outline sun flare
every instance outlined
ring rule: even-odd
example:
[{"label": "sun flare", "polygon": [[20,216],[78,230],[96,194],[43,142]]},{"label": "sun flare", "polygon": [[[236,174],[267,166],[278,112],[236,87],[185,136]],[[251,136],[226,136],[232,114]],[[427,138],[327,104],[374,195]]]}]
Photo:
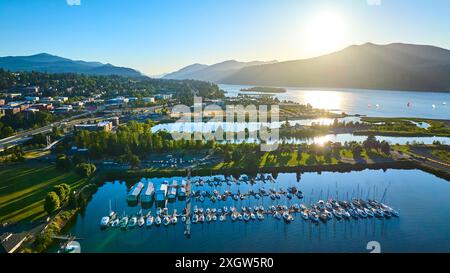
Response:
[{"label": "sun flare", "polygon": [[336,50],[345,45],[346,31],[347,27],[344,18],[338,13],[330,11],[322,11],[312,16],[306,23],[304,29],[304,34],[303,38],[305,50],[311,55],[319,55],[328,53]]}]

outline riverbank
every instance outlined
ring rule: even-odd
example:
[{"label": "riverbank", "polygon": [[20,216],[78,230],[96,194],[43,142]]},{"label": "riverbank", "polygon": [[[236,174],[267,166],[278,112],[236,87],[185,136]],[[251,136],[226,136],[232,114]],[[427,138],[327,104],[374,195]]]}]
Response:
[{"label": "riverbank", "polygon": [[[267,173],[279,173],[286,172],[290,173],[325,172],[346,172],[359,171],[367,169],[371,170],[402,169],[406,170],[419,169],[435,175],[450,182],[450,173],[442,169],[432,168],[431,167],[412,160],[397,160],[399,161],[363,163],[342,163],[325,165],[305,166],[264,167],[256,169],[251,169],[240,167],[225,168],[212,170],[211,168],[194,168],[190,171],[192,176],[225,175],[231,175],[238,176],[244,173],[248,174]],[[131,170],[125,171],[115,170],[105,171],[99,178],[98,182],[121,180],[132,182],[146,176],[147,178],[161,177],[186,176],[188,169],[140,169],[138,170]]]}]

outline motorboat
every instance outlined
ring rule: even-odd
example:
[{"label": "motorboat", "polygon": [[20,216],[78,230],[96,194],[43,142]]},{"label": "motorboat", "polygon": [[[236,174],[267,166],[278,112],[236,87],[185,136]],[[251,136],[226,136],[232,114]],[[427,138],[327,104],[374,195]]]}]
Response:
[{"label": "motorboat", "polygon": [[198,218],[197,214],[193,214],[192,217],[192,223],[194,223],[194,224],[198,222]]},{"label": "motorboat", "polygon": [[348,213],[348,212],[341,208],[339,210],[341,214],[343,217],[343,218],[348,219],[352,216]]},{"label": "motorboat", "polygon": [[338,219],[342,219],[343,216],[342,216],[341,212],[335,209],[332,210],[334,216]]},{"label": "motorboat", "polygon": [[297,191],[296,194],[297,198],[302,199],[303,197],[303,193],[301,191]]},{"label": "motorboat", "polygon": [[300,213],[301,217],[305,220],[309,220],[307,219],[309,218],[307,212],[304,210],[303,209]]},{"label": "motorboat", "polygon": [[357,208],[357,211],[359,215],[363,218],[367,218],[368,215],[367,214],[364,210]]},{"label": "motorboat", "polygon": [[168,226],[171,222],[171,220],[169,216],[167,215],[163,217],[163,221],[162,221],[164,226]]},{"label": "motorboat", "polygon": [[319,220],[319,218],[316,212],[314,211],[310,211],[309,214],[309,216],[312,221],[317,223]]},{"label": "motorboat", "polygon": [[321,219],[324,223],[325,222],[328,220],[328,216],[327,213],[323,212],[319,214],[320,221]]},{"label": "motorboat", "polygon": [[364,212],[368,215],[366,216],[373,217],[374,217],[374,215],[373,211],[367,208],[364,208]]},{"label": "motorboat", "polygon": [[351,208],[348,208],[348,211],[351,216],[355,219],[358,219],[359,215],[355,212],[356,211]]},{"label": "motorboat", "polygon": [[248,213],[244,213],[243,217],[244,221],[249,221],[250,219],[250,215]]},{"label": "motorboat", "polygon": [[177,222],[177,216],[175,215],[173,215],[171,219],[171,223],[174,224],[178,223]]},{"label": "motorboat", "polygon": [[240,213],[239,212],[237,216],[238,220],[242,221],[243,219],[243,215]]},{"label": "motorboat", "polygon": [[222,213],[219,217],[219,221],[223,222],[224,220],[225,222],[225,217]]},{"label": "motorboat", "polygon": [[212,216],[212,221],[217,221],[217,216],[218,215],[214,214]]},{"label": "motorboat", "polygon": [[125,229],[127,227],[128,223],[129,220],[127,216],[125,216],[121,218],[120,223],[120,227],[121,229]]},{"label": "motorboat", "polygon": [[277,210],[273,215],[275,219],[279,219],[277,220],[281,219],[282,216],[281,215]]},{"label": "motorboat", "polygon": [[264,220],[264,215],[261,213],[257,213],[256,216],[257,214],[257,219],[260,220]]},{"label": "motorboat", "polygon": [[380,209],[378,209],[372,208],[373,213],[375,217],[379,218],[383,218],[384,216],[384,214],[382,210]]},{"label": "motorboat", "polygon": [[101,218],[100,225],[102,228],[106,228],[109,224],[110,220],[110,217],[109,216],[105,216]]},{"label": "motorboat", "polygon": [[137,218],[138,217],[135,216],[131,217],[131,218],[128,223],[128,227],[133,228],[131,227],[135,227],[137,223]]},{"label": "motorboat", "polygon": [[148,217],[147,215],[146,222],[146,226],[148,227],[152,226],[152,225],[154,221],[154,217],[150,215]]},{"label": "motorboat", "polygon": [[231,216],[232,221],[236,221],[237,219],[237,217],[235,213],[232,213]]},{"label": "motorboat", "polygon": [[120,220],[119,217],[116,217],[114,220],[110,221],[111,228],[112,227],[116,227],[120,224]]},{"label": "motorboat", "polygon": [[251,220],[256,220],[256,217],[254,213],[252,212],[251,211],[250,216]]},{"label": "motorboat", "polygon": [[155,225],[159,226],[162,222],[161,217],[158,215],[157,215],[154,222],[155,224]]},{"label": "motorboat", "polygon": [[141,227],[145,224],[145,220],[143,216],[141,215],[142,216],[138,217],[137,224],[140,228]]}]

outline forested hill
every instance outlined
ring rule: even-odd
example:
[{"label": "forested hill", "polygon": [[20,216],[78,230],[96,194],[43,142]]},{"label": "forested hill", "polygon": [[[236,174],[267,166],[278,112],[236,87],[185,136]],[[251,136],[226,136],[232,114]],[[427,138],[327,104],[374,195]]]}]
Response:
[{"label": "forested hill", "polygon": [[153,79],[146,77],[125,77],[112,75],[110,76],[100,76],[69,73],[55,74],[36,72],[30,72],[14,73],[0,69],[0,92],[14,92],[15,89],[24,86],[38,86],[44,96],[66,96],[70,97],[83,96],[92,96],[98,94],[102,94],[106,98],[120,95],[125,96],[133,96],[140,97],[154,95],[158,93],[169,93],[179,98],[181,102],[190,103],[194,95],[212,99],[224,97],[224,92],[216,84],[207,82],[192,80],[177,80]]}]

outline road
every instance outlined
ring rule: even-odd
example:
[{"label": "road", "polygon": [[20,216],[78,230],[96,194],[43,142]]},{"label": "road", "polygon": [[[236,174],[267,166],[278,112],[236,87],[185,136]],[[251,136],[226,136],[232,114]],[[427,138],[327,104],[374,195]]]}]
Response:
[{"label": "road", "polygon": [[82,117],[90,115],[100,111],[104,111],[104,107],[99,107],[97,110],[93,111],[86,112],[60,121],[49,124],[39,128],[22,131],[17,133],[13,136],[6,138],[0,140],[0,151],[3,151],[5,146],[13,147],[22,143],[30,139],[34,135],[49,132],[51,132],[54,126],[59,126],[63,124],[71,126],[72,125],[78,124],[89,121],[94,120],[101,119],[99,118],[82,118]]},{"label": "road", "polygon": [[[103,107],[98,107],[95,111],[91,111],[87,112],[77,115],[71,117],[39,128],[18,132],[13,136],[6,138],[0,140],[0,151],[3,151],[5,146],[12,147],[20,144],[30,139],[34,135],[44,133],[51,132],[54,126],[59,126],[63,124],[67,126],[72,126],[78,124],[84,123],[90,121],[94,121],[104,119],[104,117],[90,118],[82,118],[82,117],[97,113],[105,110],[105,106],[101,106]],[[141,108],[133,109],[133,111],[141,111],[143,110],[148,111],[153,114],[155,110],[163,107],[158,105],[156,106]]]}]

